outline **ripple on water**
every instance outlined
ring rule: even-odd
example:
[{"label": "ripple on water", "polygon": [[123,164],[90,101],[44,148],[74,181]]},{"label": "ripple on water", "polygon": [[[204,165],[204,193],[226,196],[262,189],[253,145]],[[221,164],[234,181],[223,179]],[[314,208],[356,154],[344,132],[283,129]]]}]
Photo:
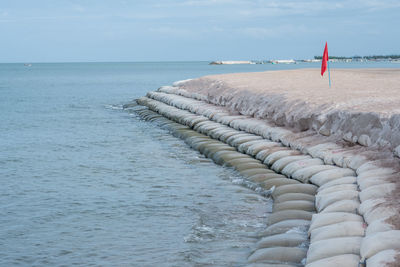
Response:
[{"label": "ripple on water", "polygon": [[21,265],[56,266],[60,265],[175,266],[239,266],[244,263],[256,240],[250,233],[256,232],[262,228],[270,208],[269,200],[244,187],[245,182],[231,170],[217,165],[189,148],[185,143],[151,123],[145,122],[120,110],[120,105],[112,105],[105,107],[99,101],[108,101],[108,96],[93,104],[95,94],[82,91],[67,94],[71,88],[65,88],[60,91],[42,91],[39,86],[31,92],[41,91],[43,95],[54,98],[43,100],[30,95],[30,105],[21,107],[24,112],[18,124],[11,120],[6,125],[7,133],[0,149],[0,160],[2,183],[0,190],[0,266]]}]

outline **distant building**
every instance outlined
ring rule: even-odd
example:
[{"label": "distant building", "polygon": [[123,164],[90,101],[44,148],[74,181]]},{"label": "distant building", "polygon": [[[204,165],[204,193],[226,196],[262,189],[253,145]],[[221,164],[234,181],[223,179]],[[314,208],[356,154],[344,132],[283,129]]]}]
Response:
[{"label": "distant building", "polygon": [[296,62],[296,61],[292,59],[287,59],[289,60],[271,60],[270,62],[273,64],[295,64]]},{"label": "distant building", "polygon": [[208,64],[213,65],[225,65],[242,64],[256,64],[255,62],[251,61],[213,61]]}]

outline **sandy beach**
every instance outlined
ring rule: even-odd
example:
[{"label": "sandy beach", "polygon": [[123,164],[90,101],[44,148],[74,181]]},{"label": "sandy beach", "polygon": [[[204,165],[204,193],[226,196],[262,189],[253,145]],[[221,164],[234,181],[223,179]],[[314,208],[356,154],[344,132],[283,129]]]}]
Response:
[{"label": "sandy beach", "polygon": [[301,101],[305,103],[312,109],[324,107],[328,109],[338,108],[355,112],[374,112],[389,116],[396,113],[400,113],[400,69],[335,69],[331,70],[331,76],[332,86],[329,88],[328,73],[321,77],[319,69],[302,69],[300,70],[270,71],[255,73],[242,73],[206,76],[186,83],[182,86],[188,90],[206,90],[211,95],[225,95],[229,89],[235,93],[243,92],[265,96],[273,96],[278,95],[282,96],[288,105]]},{"label": "sandy beach", "polygon": [[[287,126],[301,131],[312,129],[326,136],[334,135],[339,138],[369,146],[375,145],[395,150],[400,144],[400,69],[335,69],[331,71],[332,86],[329,88],[328,75],[321,77],[319,69],[303,69],[299,70],[272,71],[253,73],[243,73],[207,76],[182,83],[180,87],[184,90],[204,96],[211,103],[228,107],[242,114],[270,120],[280,126]],[[360,141],[359,136],[363,136]]]}]

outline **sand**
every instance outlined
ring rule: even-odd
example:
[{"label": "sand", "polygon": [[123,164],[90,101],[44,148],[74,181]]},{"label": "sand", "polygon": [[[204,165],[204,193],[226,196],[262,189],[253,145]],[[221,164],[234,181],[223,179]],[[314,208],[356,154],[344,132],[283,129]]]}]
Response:
[{"label": "sand", "polygon": [[242,90],[257,94],[270,95],[274,95],[278,94],[284,96],[287,101],[304,101],[311,107],[324,105],[328,105],[332,108],[337,108],[354,111],[365,112],[375,112],[388,115],[396,113],[400,113],[400,69],[335,69],[331,70],[331,88],[329,87],[328,76],[326,72],[322,78],[319,69],[303,69],[299,70],[272,71],[253,73],[246,73],[230,74],[206,76],[189,82],[183,86],[187,89],[193,85],[198,88],[196,84],[199,82],[212,83],[225,87]]},{"label": "sand", "polygon": [[244,73],[207,76],[181,83],[180,87],[188,92],[199,94],[211,103],[228,107],[233,111],[271,121],[280,126],[287,126],[297,130],[303,131],[311,129],[327,136],[333,135],[340,139],[366,146],[373,146],[384,147],[400,153],[400,69],[337,69],[331,70],[332,85],[330,89],[327,74],[322,78],[319,69],[302,69],[298,70],[270,71],[255,73]]}]

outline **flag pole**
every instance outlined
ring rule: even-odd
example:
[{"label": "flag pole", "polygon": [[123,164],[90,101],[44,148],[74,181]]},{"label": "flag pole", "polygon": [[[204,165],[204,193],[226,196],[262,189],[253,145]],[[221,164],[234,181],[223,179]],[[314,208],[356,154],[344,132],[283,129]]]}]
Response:
[{"label": "flag pole", "polygon": [[327,61],[328,69],[329,83],[329,87],[331,87],[330,71],[330,66],[329,59]]}]

